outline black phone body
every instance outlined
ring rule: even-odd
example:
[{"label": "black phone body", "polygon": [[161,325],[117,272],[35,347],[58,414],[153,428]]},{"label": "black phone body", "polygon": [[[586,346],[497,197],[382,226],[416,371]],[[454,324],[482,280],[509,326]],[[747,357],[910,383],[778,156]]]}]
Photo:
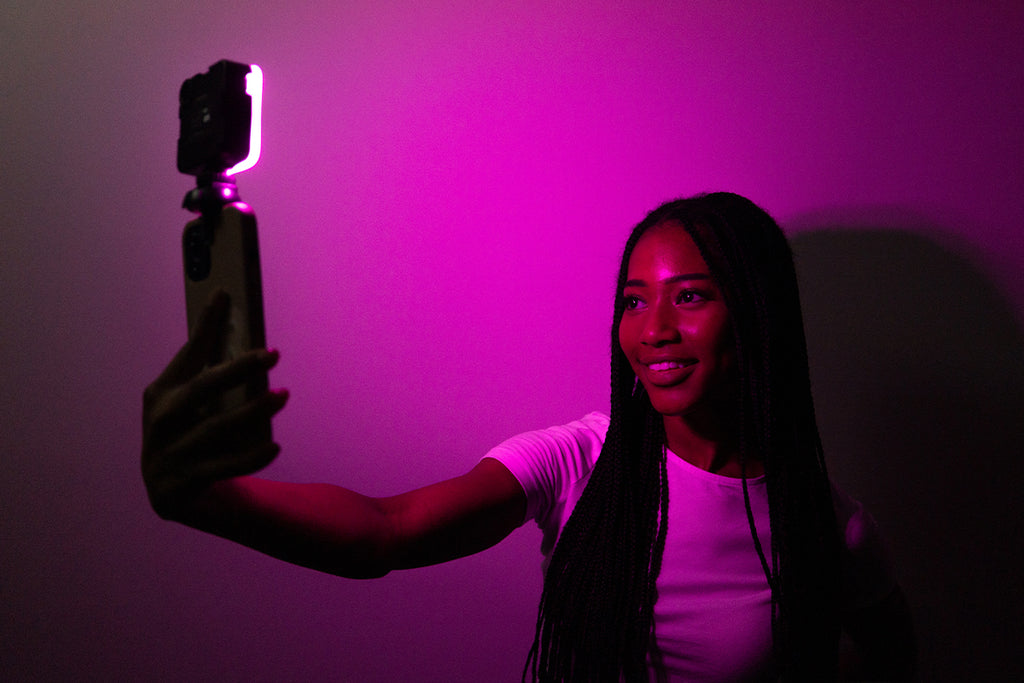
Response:
[{"label": "black phone body", "polygon": [[231,302],[228,334],[217,360],[231,360],[248,349],[264,347],[266,342],[263,312],[262,289],[256,219],[252,209],[245,203],[235,202],[214,213],[199,216],[185,226],[182,239],[188,326],[191,332],[202,310],[216,291],[223,290],[229,295]]},{"label": "black phone body", "polygon": [[[250,207],[239,199],[233,175],[239,170],[250,167],[259,156],[259,137],[262,96],[262,71],[256,66],[221,60],[210,67],[208,71],[185,80],[179,92],[180,129],[177,152],[178,171],[196,176],[197,186],[185,196],[184,207],[200,215],[186,224],[182,237],[187,319],[190,338],[201,313],[217,291],[222,290],[230,297],[230,311],[223,341],[207,360],[209,366],[235,359],[247,350],[266,347],[260,262],[255,214]],[[231,389],[203,410],[219,412],[235,409],[268,388],[266,373],[248,383]],[[257,440],[270,438],[269,417],[266,426],[250,436]]]},{"label": "black phone body", "polygon": [[[216,211],[200,215],[185,226],[182,239],[187,320],[190,338],[201,313],[218,289],[226,292],[230,300],[227,326],[222,342],[213,352],[206,363],[213,365],[232,360],[249,349],[264,348],[266,344],[259,252],[255,213],[244,202],[233,202]],[[219,412],[236,408],[268,388],[267,377],[264,373],[250,382],[229,390],[211,410]],[[269,421],[253,436],[258,441],[271,439]]]}]

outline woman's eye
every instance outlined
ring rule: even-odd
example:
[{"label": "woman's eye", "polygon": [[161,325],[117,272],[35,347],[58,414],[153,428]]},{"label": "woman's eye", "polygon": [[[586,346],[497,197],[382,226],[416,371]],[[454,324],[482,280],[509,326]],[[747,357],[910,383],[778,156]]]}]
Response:
[{"label": "woman's eye", "polygon": [[687,304],[700,302],[705,300],[703,296],[699,292],[692,290],[684,290],[679,294],[678,299],[679,303]]},{"label": "woman's eye", "polygon": [[640,306],[640,302],[639,298],[633,295],[624,295],[625,306],[625,310],[631,311],[636,309]]}]

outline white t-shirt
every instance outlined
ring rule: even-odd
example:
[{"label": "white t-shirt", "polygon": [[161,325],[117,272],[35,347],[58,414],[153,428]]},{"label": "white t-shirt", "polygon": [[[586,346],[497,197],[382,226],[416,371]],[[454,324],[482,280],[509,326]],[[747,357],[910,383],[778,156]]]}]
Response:
[{"label": "white t-shirt", "polygon": [[[741,480],[707,472],[668,452],[669,523],[655,609],[655,627],[659,647],[670,679],[707,682],[757,681],[772,676],[771,594],[753,543],[746,514]],[[610,419],[601,413],[591,413],[572,423],[512,437],[486,455],[503,463],[522,485],[527,497],[526,519],[535,519],[543,533],[542,548],[544,570],[560,533],[578,501],[601,450]],[[833,485],[833,496],[843,537],[844,609],[855,609],[883,600],[895,586],[894,574],[873,519],[863,508]],[[764,476],[747,479],[749,497],[760,542],[767,554],[771,546],[767,495]]]}]

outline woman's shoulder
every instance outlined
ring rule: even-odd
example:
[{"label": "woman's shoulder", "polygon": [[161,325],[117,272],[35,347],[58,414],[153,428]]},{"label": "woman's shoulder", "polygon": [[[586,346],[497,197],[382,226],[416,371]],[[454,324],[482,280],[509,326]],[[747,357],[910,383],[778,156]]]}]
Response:
[{"label": "woman's shoulder", "polygon": [[587,478],[599,456],[608,429],[609,419],[603,412],[593,412],[571,422],[519,434],[508,439],[489,451],[485,456],[499,461],[514,475],[527,495],[529,516],[548,510],[579,482]]},{"label": "woman's shoulder", "polygon": [[487,455],[503,461],[508,458],[517,459],[528,459],[539,462],[551,461],[563,464],[575,463],[589,469],[599,454],[607,432],[609,423],[608,416],[600,412],[591,412],[578,419],[568,423],[521,433],[506,440],[490,451]]}]

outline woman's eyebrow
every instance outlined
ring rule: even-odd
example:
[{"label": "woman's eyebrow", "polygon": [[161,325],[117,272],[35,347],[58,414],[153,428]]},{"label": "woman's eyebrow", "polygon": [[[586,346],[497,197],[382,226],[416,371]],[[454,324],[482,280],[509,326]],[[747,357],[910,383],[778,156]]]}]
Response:
[{"label": "woman's eyebrow", "polygon": [[[707,280],[711,279],[709,274],[705,273],[690,273],[688,274],[680,274],[667,278],[661,282],[668,284],[684,281],[695,280]],[[626,281],[625,287],[643,287],[647,286],[647,282],[639,279],[631,279]]]}]

